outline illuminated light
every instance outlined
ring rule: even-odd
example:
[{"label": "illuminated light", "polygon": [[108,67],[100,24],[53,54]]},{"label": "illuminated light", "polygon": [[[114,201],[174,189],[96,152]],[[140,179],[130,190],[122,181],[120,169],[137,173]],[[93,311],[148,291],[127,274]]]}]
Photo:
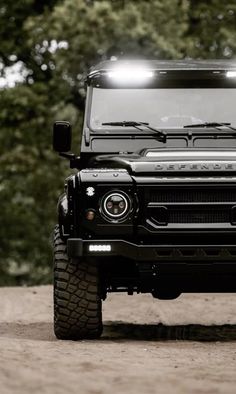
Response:
[{"label": "illuminated light", "polygon": [[111,250],[111,245],[108,244],[104,245],[100,244],[102,245],[93,244],[95,245],[90,244],[92,245],[89,245],[89,251],[92,252],[110,252]]},{"label": "illuminated light", "polygon": [[92,221],[93,221],[95,217],[95,212],[93,210],[89,210],[85,213],[87,214],[85,215],[87,220]]},{"label": "illuminated light", "polygon": [[153,77],[154,75],[153,71],[142,69],[144,68],[119,68],[112,71],[108,72],[108,77],[118,82],[138,82],[146,80]]},{"label": "illuminated light", "polygon": [[87,187],[86,192],[86,194],[90,197],[94,196],[95,192],[95,189],[92,187]]},{"label": "illuminated light", "polygon": [[226,76],[229,78],[236,78],[236,71],[227,71]]}]

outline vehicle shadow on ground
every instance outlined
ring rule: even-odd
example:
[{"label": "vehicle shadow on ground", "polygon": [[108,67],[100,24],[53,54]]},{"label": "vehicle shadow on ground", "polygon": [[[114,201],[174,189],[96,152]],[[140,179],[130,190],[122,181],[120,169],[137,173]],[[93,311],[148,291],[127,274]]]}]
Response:
[{"label": "vehicle shadow on ground", "polygon": [[108,339],[120,339],[152,341],[179,340],[202,341],[236,341],[236,325],[214,325],[208,326],[196,324],[167,326],[162,324],[136,324],[121,322],[106,322],[104,325],[104,329],[102,338],[105,340]]},{"label": "vehicle shadow on ground", "polygon": [[[133,341],[163,341],[174,340],[197,341],[220,341],[224,342],[229,341],[236,341],[236,324],[214,325],[208,325],[210,326],[196,324],[182,325],[175,325],[169,326],[161,324],[138,324],[114,321],[109,323],[108,321],[104,323],[104,328],[101,340],[106,341],[112,340],[113,341],[126,340]],[[0,337],[40,341],[56,341],[53,331],[53,324],[49,322],[23,323],[24,322],[0,323]]]}]

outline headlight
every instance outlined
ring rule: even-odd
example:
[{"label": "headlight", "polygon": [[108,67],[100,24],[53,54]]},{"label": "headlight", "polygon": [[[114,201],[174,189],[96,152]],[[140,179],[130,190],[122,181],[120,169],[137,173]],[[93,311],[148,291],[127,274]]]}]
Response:
[{"label": "headlight", "polygon": [[114,192],[108,194],[103,198],[101,206],[102,212],[108,219],[118,220],[126,217],[129,212],[131,207],[131,203],[129,197],[125,194],[122,192]]}]

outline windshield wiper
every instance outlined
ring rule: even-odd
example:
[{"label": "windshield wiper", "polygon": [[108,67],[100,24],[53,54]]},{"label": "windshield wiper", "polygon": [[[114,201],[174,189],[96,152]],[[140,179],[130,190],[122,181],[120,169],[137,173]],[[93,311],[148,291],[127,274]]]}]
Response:
[{"label": "windshield wiper", "polygon": [[182,127],[187,128],[199,128],[201,127],[212,128],[210,127],[215,128],[218,130],[218,127],[226,127],[231,130],[236,131],[236,128],[232,127],[231,124],[232,123],[228,123],[210,122],[204,122],[206,123],[201,123],[186,125]]},{"label": "windshield wiper", "polygon": [[130,121],[121,121],[117,122],[106,122],[101,124],[104,125],[118,127],[133,127],[138,130],[143,132],[144,130],[138,126],[143,126],[149,130],[150,130],[156,133],[160,136],[162,141],[165,142],[166,140],[166,133],[151,126],[148,125],[150,124],[146,122]]}]

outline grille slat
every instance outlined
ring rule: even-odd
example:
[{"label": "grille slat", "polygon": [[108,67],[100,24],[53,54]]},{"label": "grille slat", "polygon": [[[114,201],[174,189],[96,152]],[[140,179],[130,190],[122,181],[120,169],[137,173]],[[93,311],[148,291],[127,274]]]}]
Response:
[{"label": "grille slat", "polygon": [[210,209],[206,210],[202,209],[194,210],[193,211],[176,209],[177,210],[170,210],[168,213],[168,222],[171,223],[222,223],[226,223],[230,221],[230,210],[228,209]]},{"label": "grille slat", "polygon": [[214,203],[221,202],[236,202],[236,189],[217,189],[213,188],[205,189],[185,189],[187,188],[179,189],[163,189],[161,188],[157,190],[151,190],[150,195],[150,202],[177,202],[175,203],[182,202],[210,202]]}]

